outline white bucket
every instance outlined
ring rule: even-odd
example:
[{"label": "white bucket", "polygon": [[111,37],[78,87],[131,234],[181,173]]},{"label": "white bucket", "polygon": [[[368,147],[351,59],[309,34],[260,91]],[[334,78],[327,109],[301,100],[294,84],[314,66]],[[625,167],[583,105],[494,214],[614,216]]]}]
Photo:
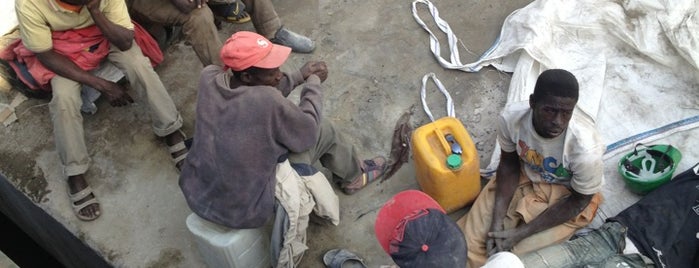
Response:
[{"label": "white bucket", "polygon": [[263,227],[254,229],[233,229],[210,222],[192,213],[187,217],[186,222],[187,227],[194,237],[200,253],[203,259],[208,266],[214,268],[222,267],[239,268],[267,268],[271,267],[269,245],[270,235],[267,229]]}]

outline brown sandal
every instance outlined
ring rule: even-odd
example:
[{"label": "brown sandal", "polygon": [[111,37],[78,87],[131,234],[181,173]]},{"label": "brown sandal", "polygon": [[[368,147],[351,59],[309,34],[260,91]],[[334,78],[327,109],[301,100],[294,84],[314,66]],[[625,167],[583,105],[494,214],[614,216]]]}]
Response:
[{"label": "brown sandal", "polygon": [[351,195],[364,188],[370,183],[375,181],[382,177],[386,170],[386,160],[383,156],[379,156],[372,159],[369,159],[362,161],[361,166],[362,174],[357,177],[349,184],[343,187],[343,190],[346,194]]}]

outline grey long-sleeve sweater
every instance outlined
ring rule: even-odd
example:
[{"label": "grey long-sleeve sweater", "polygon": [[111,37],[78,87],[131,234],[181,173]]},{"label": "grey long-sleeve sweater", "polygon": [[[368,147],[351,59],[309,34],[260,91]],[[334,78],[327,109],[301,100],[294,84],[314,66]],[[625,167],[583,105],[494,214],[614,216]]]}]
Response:
[{"label": "grey long-sleeve sweater", "polygon": [[285,74],[278,88],[267,86],[242,86],[231,89],[229,83],[231,74],[223,71],[220,66],[208,66],[202,70],[197,101],[195,129],[192,146],[184,164],[179,183],[189,206],[196,214],[210,221],[233,228],[253,228],[262,226],[273,214],[275,183],[275,167],[280,158],[288,153],[305,151],[316,143],[322,108],[322,96],[320,79],[313,74],[305,81],[298,106],[286,98],[294,88],[304,82],[300,72]]}]

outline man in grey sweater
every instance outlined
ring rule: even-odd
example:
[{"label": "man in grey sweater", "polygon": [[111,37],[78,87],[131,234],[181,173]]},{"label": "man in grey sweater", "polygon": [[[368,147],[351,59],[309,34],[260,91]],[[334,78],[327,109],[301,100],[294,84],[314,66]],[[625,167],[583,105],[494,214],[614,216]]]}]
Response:
[{"label": "man in grey sweater", "polygon": [[[202,69],[197,102],[195,132],[192,145],[180,176],[180,186],[191,209],[204,219],[233,228],[254,228],[262,226],[273,216],[275,193],[275,166],[287,159],[292,163],[311,164],[318,161],[333,173],[345,193],[352,194],[384,174],[386,160],[382,156],[360,162],[352,145],[344,143],[329,121],[322,119],[322,83],[327,77],[328,71],[324,61],[308,62],[298,71],[291,73],[282,73],[279,68],[288,58],[291,48],[274,44],[259,34],[244,31],[236,33],[227,40],[221,51],[221,57],[224,67],[212,65]],[[295,87],[304,84],[298,105],[286,98]]]}]

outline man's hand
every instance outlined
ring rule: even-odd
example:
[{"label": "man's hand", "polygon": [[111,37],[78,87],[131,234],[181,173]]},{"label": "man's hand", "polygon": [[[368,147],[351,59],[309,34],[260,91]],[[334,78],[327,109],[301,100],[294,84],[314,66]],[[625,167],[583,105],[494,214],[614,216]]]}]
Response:
[{"label": "man's hand", "polygon": [[497,231],[492,231],[488,233],[488,242],[493,241],[494,245],[491,249],[490,245],[489,243],[487,248],[488,256],[492,255],[498,252],[505,251],[510,251],[521,239],[519,235],[518,229],[514,229],[503,230]]},{"label": "man's hand", "polygon": [[497,248],[498,244],[502,241],[499,241],[495,238],[490,236],[491,232],[492,233],[498,232],[503,230],[503,226],[501,222],[493,220],[490,230],[488,233],[486,240],[486,252],[488,256],[489,256],[498,252],[500,251]]},{"label": "man's hand", "polygon": [[209,1],[207,0],[170,0],[170,1],[177,9],[186,14],[190,13],[193,10],[197,8],[201,8]]},{"label": "man's hand", "polygon": [[[101,31],[103,36],[112,44],[122,51],[125,51],[131,48],[134,38],[134,34],[133,30],[127,29],[125,26],[119,25],[112,21],[100,10],[101,0],[62,0],[73,5],[82,5],[87,9],[95,24]],[[122,16],[127,17],[128,13],[124,9]],[[106,10],[106,12],[114,12],[114,10]]]},{"label": "man's hand", "polygon": [[66,57],[52,50],[35,54],[40,62],[48,69],[54,72],[58,75],[77,82],[81,84],[86,84],[96,89],[108,97],[111,106],[123,106],[134,102],[132,98],[125,92],[125,89],[115,83],[103,79],[81,69],[76,64]]},{"label": "man's hand", "polygon": [[104,80],[99,90],[106,95],[111,105],[117,107],[126,105],[134,102],[130,95],[126,92],[126,89],[111,81]]},{"label": "man's hand", "polygon": [[323,82],[327,79],[328,71],[326,64],[324,61],[310,61],[312,62],[307,62],[300,70],[302,74],[304,80],[306,80],[311,74],[315,74],[316,75],[320,78],[321,82]]}]

